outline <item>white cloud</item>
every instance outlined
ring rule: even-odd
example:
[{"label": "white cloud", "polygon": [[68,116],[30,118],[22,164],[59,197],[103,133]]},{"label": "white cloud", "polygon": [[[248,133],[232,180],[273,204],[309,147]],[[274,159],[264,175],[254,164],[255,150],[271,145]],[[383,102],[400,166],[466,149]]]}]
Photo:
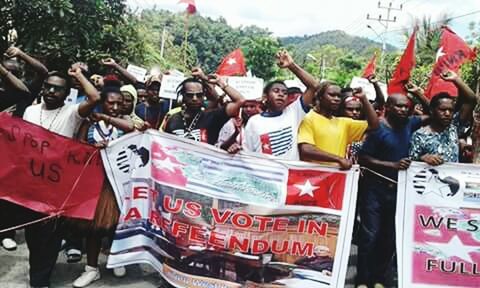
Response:
[{"label": "white cloud", "polygon": [[[381,35],[385,28],[377,22],[365,19],[368,12],[374,19],[381,13],[384,20],[386,16],[386,10],[377,8],[378,0],[336,0],[332,1],[306,0],[196,0],[197,9],[201,15],[208,16],[214,18],[221,16],[225,18],[229,24],[236,27],[242,25],[255,25],[269,29],[277,36],[309,35],[336,29],[344,30],[350,34],[368,37],[378,41],[382,41],[365,25],[369,24]],[[396,23],[389,23],[389,30],[394,31],[384,35],[388,42],[401,46],[404,40],[402,34],[398,30],[404,27],[412,26],[412,18],[430,15],[435,21],[441,15],[446,13],[450,16],[457,16],[480,10],[480,0],[464,0],[460,1],[444,0],[393,0],[391,6],[396,7],[403,3],[403,11],[392,11],[390,18],[397,17]],[[155,4],[159,8],[177,12],[185,10],[185,4],[177,4],[178,0],[127,0],[132,7],[152,8]],[[468,35],[468,22],[478,19],[480,13],[454,20],[451,27],[462,36]],[[382,1],[383,6],[388,5],[389,1]]]}]

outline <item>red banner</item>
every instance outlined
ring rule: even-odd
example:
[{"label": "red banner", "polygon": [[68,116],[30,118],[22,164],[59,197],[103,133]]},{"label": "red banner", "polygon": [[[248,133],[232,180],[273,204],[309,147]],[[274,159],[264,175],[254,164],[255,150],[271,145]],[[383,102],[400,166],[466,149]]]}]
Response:
[{"label": "red banner", "polygon": [[103,167],[99,151],[92,146],[80,143],[51,132],[43,128],[24,121],[18,118],[14,118],[5,113],[0,113],[0,162],[0,198],[42,213],[51,215],[62,211],[63,216],[86,219],[93,219],[100,192],[104,179]]}]

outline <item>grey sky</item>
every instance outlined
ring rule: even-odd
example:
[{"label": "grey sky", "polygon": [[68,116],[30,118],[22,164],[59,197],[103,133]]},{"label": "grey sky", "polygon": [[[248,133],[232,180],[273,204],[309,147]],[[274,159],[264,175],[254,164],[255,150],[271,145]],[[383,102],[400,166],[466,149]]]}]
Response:
[{"label": "grey sky", "polygon": [[[403,11],[392,11],[392,16],[397,16],[397,22],[389,24],[389,33],[383,34],[385,28],[380,23],[366,19],[367,13],[376,18],[382,13],[382,18],[386,18],[386,10],[377,8],[378,0],[332,0],[328,1],[318,0],[196,0],[198,10],[201,15],[216,18],[223,16],[231,26],[249,25],[255,25],[266,28],[273,32],[275,36],[283,36],[308,35],[330,30],[345,30],[348,34],[364,36],[374,40],[381,41],[372,30],[367,28],[368,23],[390,43],[401,47],[405,40],[400,31],[403,27],[411,27],[414,17],[421,17],[429,14],[434,21],[441,15],[447,13],[450,17],[462,15],[480,10],[480,0],[392,0],[392,7],[397,7],[403,3]],[[126,0],[131,7],[150,8],[154,6],[171,11],[184,11],[186,4],[178,4],[178,0]],[[480,12],[476,14],[456,19],[452,23],[452,29],[465,38],[468,33],[468,23],[480,18]],[[387,6],[390,1],[382,1],[382,6]]]}]

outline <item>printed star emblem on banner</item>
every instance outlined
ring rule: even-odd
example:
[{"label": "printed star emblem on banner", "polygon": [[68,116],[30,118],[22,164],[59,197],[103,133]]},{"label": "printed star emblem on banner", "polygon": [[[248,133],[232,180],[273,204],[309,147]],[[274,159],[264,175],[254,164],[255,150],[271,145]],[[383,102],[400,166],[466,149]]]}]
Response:
[{"label": "printed star emblem on banner", "polygon": [[314,186],[309,182],[311,181],[307,180],[304,185],[296,184],[294,186],[301,190],[299,196],[308,195],[314,198],[314,196],[313,191],[318,188],[319,188],[318,186]]},{"label": "printed star emblem on banner", "polygon": [[438,59],[443,56],[447,54],[443,52],[443,47],[440,47],[436,54],[436,62],[438,62]]},{"label": "printed star emblem on banner", "polygon": [[467,261],[470,263],[474,263],[469,253],[474,252],[479,252],[479,247],[475,246],[468,246],[463,244],[456,234],[455,236],[452,237],[448,243],[436,243],[426,242],[429,246],[433,247],[441,252],[446,259],[453,257],[457,257]]},{"label": "printed star emblem on banner", "polygon": [[268,144],[263,144],[262,148],[263,146],[263,150],[270,150],[270,145]]},{"label": "printed star emblem on banner", "polygon": [[169,157],[164,158],[166,159],[160,160],[155,160],[154,163],[155,166],[160,169],[165,169],[169,170],[173,173],[176,173],[175,168],[179,167],[171,161]]},{"label": "printed star emblem on banner", "polygon": [[236,58],[230,58],[227,60],[227,64],[230,65],[236,64],[238,62],[234,59]]}]

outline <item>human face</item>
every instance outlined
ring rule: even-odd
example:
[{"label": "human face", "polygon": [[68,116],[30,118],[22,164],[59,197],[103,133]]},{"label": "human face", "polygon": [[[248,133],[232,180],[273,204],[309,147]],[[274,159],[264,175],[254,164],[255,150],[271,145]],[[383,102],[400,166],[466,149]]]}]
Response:
[{"label": "human face", "polygon": [[267,94],[267,102],[268,108],[272,111],[283,111],[283,110],[288,104],[288,99],[287,88],[284,84],[276,83],[272,85]]},{"label": "human face", "polygon": [[134,98],[130,93],[126,92],[122,92],[123,99],[122,110],[122,114],[125,115],[129,115],[133,111],[134,103]]},{"label": "human face", "polygon": [[90,79],[97,90],[100,91],[103,89],[104,85],[104,81],[102,76],[98,75],[92,75]]},{"label": "human face", "polygon": [[360,101],[354,100],[350,100],[346,102],[344,107],[343,116],[346,117],[351,118],[355,120],[359,120],[361,117],[362,108],[362,104]]},{"label": "human face", "polygon": [[341,92],[340,94],[341,88],[335,85],[331,85],[326,88],[324,95],[323,93],[320,98],[320,106],[323,107],[332,112],[334,112],[338,111],[340,103],[341,103]]},{"label": "human face", "polygon": [[160,99],[159,97],[159,93],[161,84],[158,82],[153,82],[147,87],[146,91],[148,96],[147,101],[149,101],[151,103],[158,103]]},{"label": "human face", "polygon": [[109,92],[111,93],[108,93],[102,107],[103,111],[103,113],[112,117],[118,117],[122,111],[123,103],[123,98],[121,94],[119,93],[113,92]]},{"label": "human face", "polygon": [[191,110],[200,110],[202,106],[204,94],[202,85],[200,83],[194,82],[187,82],[185,84],[183,97],[183,101],[188,109]]},{"label": "human face", "polygon": [[137,89],[138,101],[138,103],[142,103],[146,101],[148,97],[148,94],[146,90],[144,89]]},{"label": "human face", "polygon": [[445,99],[440,99],[440,103],[437,107],[432,110],[432,115],[433,121],[437,122],[438,123],[443,127],[447,127],[451,122],[453,117],[454,109],[454,101],[451,99],[443,98]]},{"label": "human face", "polygon": [[389,96],[391,97],[391,101],[389,105],[387,105],[387,113],[388,117],[392,117],[393,120],[403,124],[407,122],[408,122],[408,118],[410,113],[411,106],[411,102],[410,101],[406,96],[398,94],[397,94]]},{"label": "human face", "polygon": [[258,113],[259,113],[258,108],[258,106],[256,102],[251,102],[249,101],[245,103],[242,108],[243,113],[248,117],[250,117]]},{"label": "human face", "polygon": [[50,109],[54,109],[63,105],[65,100],[67,96],[66,91],[66,84],[67,86],[66,80],[61,78],[57,76],[49,76],[43,84],[41,92],[40,92],[46,105]]}]

